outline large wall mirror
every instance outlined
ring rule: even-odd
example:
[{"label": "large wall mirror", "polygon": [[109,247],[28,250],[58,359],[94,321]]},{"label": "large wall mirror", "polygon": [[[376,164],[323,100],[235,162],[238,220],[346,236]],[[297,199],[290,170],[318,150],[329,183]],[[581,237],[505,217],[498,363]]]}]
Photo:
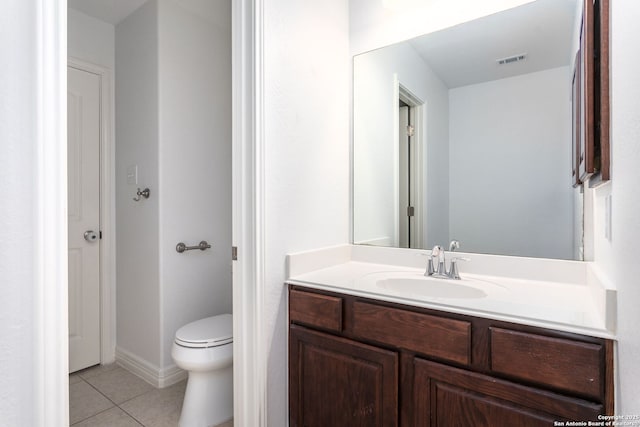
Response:
[{"label": "large wall mirror", "polygon": [[582,7],[579,0],[537,0],[517,7],[406,41],[355,56],[353,64],[353,148],[353,242],[361,244],[427,249],[457,239],[465,252],[564,259],[582,259],[583,230],[581,189],[572,187],[572,86],[574,63],[580,44]]}]

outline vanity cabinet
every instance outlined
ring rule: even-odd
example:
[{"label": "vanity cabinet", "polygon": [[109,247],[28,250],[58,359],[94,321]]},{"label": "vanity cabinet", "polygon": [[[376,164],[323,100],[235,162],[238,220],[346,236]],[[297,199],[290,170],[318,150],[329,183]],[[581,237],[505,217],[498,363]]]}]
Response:
[{"label": "vanity cabinet", "polygon": [[398,353],[347,339],[336,337],[293,325],[290,332],[291,359],[298,368],[290,372],[290,394],[298,397],[298,403],[290,410],[291,426],[321,427],[330,426],[397,426],[398,394]]},{"label": "vanity cabinet", "polygon": [[579,421],[597,420],[598,414],[613,414],[612,341],[604,339],[398,304],[290,285],[289,290],[289,364],[290,426],[489,426],[502,425],[525,426],[551,426],[556,421],[570,420]]},{"label": "vanity cabinet", "polygon": [[551,393],[492,377],[416,358],[414,362],[413,387],[413,422],[405,425],[424,426],[484,426],[488,427],[501,425],[518,426],[552,426],[556,420],[597,420],[597,415],[604,411],[601,405]]}]

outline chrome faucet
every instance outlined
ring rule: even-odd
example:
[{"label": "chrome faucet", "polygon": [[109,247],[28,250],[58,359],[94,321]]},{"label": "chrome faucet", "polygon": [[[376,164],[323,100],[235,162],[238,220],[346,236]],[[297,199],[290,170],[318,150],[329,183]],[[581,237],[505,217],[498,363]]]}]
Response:
[{"label": "chrome faucet", "polygon": [[437,246],[434,246],[429,257],[428,261],[428,265],[426,270],[424,274],[424,276],[431,276],[435,273],[434,262],[434,258],[438,256],[441,249],[440,246],[436,245]]},{"label": "chrome faucet", "polygon": [[[450,267],[447,271],[446,264],[445,251],[441,246],[437,245],[432,248],[431,255],[428,261],[428,265],[424,275],[438,278],[459,280],[460,278],[457,265],[457,260],[466,260],[466,258],[456,257],[452,258],[451,261]],[[461,246],[458,240],[451,240],[449,247],[450,252],[453,252]]]},{"label": "chrome faucet", "polygon": [[446,276],[445,255],[444,249],[441,246],[437,245],[432,248],[431,255],[428,261],[428,265],[427,270],[424,275],[427,276],[441,277]]},{"label": "chrome faucet", "polygon": [[437,245],[432,248],[431,255],[428,261],[428,265],[427,270],[424,275],[427,276],[431,276],[441,278],[447,278],[447,274],[445,262],[445,251],[441,246]]},{"label": "chrome faucet", "polygon": [[459,273],[457,265],[457,261],[460,260],[467,260],[464,258],[454,257],[456,258],[452,258],[449,271],[447,275],[450,279],[459,280],[461,279]]}]

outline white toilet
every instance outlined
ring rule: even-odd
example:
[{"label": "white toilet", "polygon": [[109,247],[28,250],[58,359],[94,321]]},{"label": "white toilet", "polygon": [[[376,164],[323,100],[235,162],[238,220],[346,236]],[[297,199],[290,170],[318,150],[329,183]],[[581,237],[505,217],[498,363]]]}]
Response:
[{"label": "white toilet", "polygon": [[232,314],[223,314],[192,322],[182,327],[176,332],[171,354],[177,366],[188,371],[188,379],[179,423],[180,427],[208,427],[217,425],[230,420],[233,416],[233,375],[232,371],[233,351],[232,320]]}]

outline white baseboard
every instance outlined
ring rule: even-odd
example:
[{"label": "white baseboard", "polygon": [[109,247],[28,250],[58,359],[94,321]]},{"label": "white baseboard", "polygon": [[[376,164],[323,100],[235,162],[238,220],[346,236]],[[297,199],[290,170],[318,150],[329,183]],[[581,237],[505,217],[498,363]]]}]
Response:
[{"label": "white baseboard", "polygon": [[174,364],[161,369],[145,360],[127,351],[117,347],[116,350],[116,363],[147,382],[157,388],[164,388],[181,381],[187,378],[187,372],[179,368]]}]

